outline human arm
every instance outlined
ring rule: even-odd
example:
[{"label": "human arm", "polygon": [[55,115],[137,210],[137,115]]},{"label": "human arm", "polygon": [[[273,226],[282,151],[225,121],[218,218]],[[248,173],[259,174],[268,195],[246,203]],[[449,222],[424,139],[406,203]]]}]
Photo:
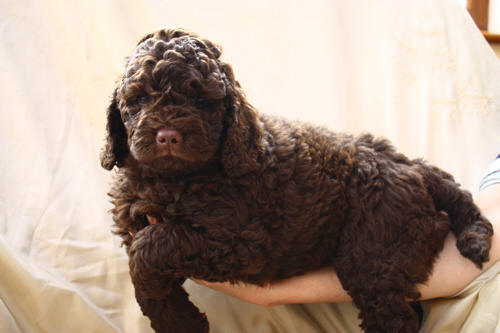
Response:
[{"label": "human arm", "polygon": [[[466,286],[479,275],[500,259],[500,237],[498,230],[500,230],[500,183],[489,186],[479,193],[475,201],[484,216],[488,218],[496,231],[492,239],[492,247],[490,253],[490,260],[483,265],[483,269],[479,270],[471,261],[461,255],[456,246],[456,238],[452,233],[446,237],[444,248],[437,259],[433,272],[426,283],[418,286],[422,300],[450,296],[454,295]],[[274,282],[268,285],[261,287],[249,284],[212,283],[198,280],[193,280],[198,283],[246,301],[260,305],[269,306],[294,303],[302,303],[341,302],[350,301],[350,297],[343,288],[333,269],[329,267],[300,276]]]}]

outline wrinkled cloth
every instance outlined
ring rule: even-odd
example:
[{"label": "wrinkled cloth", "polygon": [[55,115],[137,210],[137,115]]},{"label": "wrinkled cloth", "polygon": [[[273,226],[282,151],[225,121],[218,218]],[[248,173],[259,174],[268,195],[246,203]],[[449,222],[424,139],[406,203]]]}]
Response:
[{"label": "wrinkled cloth", "polygon": [[[251,101],[260,111],[321,124],[334,130],[356,134],[367,131],[387,137],[409,157],[422,157],[448,171],[467,189],[475,192],[482,172],[500,149],[500,64],[467,12],[453,0],[316,0],[300,2],[258,0],[247,2],[223,0],[203,1],[111,1],[3,0],[0,6],[0,332],[151,332],[148,321],[140,312],[128,274],[128,261],[120,239],[111,233],[112,223],[107,195],[111,174],[100,167],[99,154],[105,135],[105,112],[115,83],[123,69],[123,61],[143,35],[160,27],[184,27],[221,44],[224,50],[223,58],[232,64],[236,75]],[[355,310],[350,304],[295,305],[255,311],[253,306],[187,283],[195,298],[213,321],[213,332],[303,332],[354,332],[357,326]],[[474,322],[488,303],[500,299],[483,284],[469,312],[456,312],[466,322]],[[427,320],[435,319],[436,325],[429,326],[430,331],[437,332],[448,323],[432,315],[436,308],[432,306]]]},{"label": "wrinkled cloth", "polygon": [[[277,332],[297,332],[312,333],[316,332],[363,333],[359,327],[360,321],[358,317],[359,311],[351,303],[282,305],[268,308],[251,304],[194,284],[188,281],[185,285],[192,295],[191,299],[195,301],[207,314],[211,325],[212,332],[254,332],[258,333]],[[448,332],[459,333],[497,333],[500,329],[500,301],[500,262],[497,263],[485,271],[461,291],[452,297],[425,301],[421,302],[424,312],[423,323],[420,332],[425,333],[429,332],[442,333]],[[213,308],[213,304],[217,304],[217,308]]]},{"label": "wrinkled cloth", "polygon": [[500,312],[500,262],[497,263],[484,272],[461,291],[452,297],[449,298],[437,299],[422,302],[425,314],[424,319],[424,323],[421,332],[446,332],[469,333],[495,333],[500,332],[500,320],[499,316]]}]

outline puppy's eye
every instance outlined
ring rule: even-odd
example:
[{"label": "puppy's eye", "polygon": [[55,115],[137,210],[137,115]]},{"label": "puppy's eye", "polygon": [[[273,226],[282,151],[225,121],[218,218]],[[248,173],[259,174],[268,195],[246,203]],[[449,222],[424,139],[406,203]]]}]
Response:
[{"label": "puppy's eye", "polygon": [[199,98],[195,98],[194,100],[194,104],[195,102],[196,106],[201,107],[203,107],[205,103],[205,99],[204,101],[203,99],[198,97]]},{"label": "puppy's eye", "polygon": [[128,104],[132,106],[134,106],[139,105],[140,106],[149,104],[151,102],[151,98],[149,95],[145,94],[141,95],[139,95],[131,99]]},{"label": "puppy's eye", "polygon": [[196,98],[194,98],[193,101],[197,108],[206,109],[212,108],[213,107],[217,105],[218,101],[216,100],[206,100],[202,98],[198,97]]},{"label": "puppy's eye", "polygon": [[127,121],[130,119],[130,112],[131,111],[128,110],[124,111],[123,116],[124,119],[122,120]]},{"label": "puppy's eye", "polygon": [[143,95],[139,97],[138,102],[141,105],[145,105],[150,103],[151,101],[151,97],[148,95]]},{"label": "puppy's eye", "polygon": [[136,108],[134,109],[126,109],[123,114],[123,119],[126,123],[129,119],[130,121],[130,118],[139,113],[140,109]]}]

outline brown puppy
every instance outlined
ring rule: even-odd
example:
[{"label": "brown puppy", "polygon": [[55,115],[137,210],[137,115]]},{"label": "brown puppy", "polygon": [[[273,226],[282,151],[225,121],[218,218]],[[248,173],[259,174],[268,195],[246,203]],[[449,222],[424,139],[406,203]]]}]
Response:
[{"label": "brown puppy", "polygon": [[417,332],[419,324],[416,314],[406,300],[419,298],[416,284],[426,282],[446,235],[450,230],[456,234],[460,252],[479,266],[488,259],[492,227],[473,204],[470,194],[460,189],[450,175],[419,160],[410,160],[396,151],[387,140],[375,138],[369,134],[354,137],[305,124],[289,122],[257,113],[247,101],[229,65],[220,59],[221,50],[209,41],[182,30],[161,30],[144,37],[128,60],[126,70],[114,93],[108,110],[107,143],[102,155],[102,166],[110,170],[116,165],[118,170],[111,193],[116,231],[122,237],[130,258],[130,271],[138,302],[156,332],[208,332],[208,321],[189,300],[181,285],[188,276],[211,281],[243,281],[262,285],[270,281],[293,276],[328,265],[333,265],[343,285],[359,308],[362,325],[366,332]]}]

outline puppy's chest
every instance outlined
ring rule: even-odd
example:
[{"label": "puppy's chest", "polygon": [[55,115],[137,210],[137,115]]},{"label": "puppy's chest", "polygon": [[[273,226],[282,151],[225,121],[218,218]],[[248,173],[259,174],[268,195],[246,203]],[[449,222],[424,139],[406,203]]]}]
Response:
[{"label": "puppy's chest", "polygon": [[325,217],[332,222],[339,218],[336,206],[338,197],[327,191],[320,191],[312,184],[306,187],[291,181],[283,183],[279,183],[272,189],[265,185],[264,176],[254,179],[249,179],[239,182],[218,179],[213,181],[174,183],[162,183],[158,182],[141,185],[137,202],[142,202],[137,205],[145,208],[143,215],[149,214],[157,216],[161,222],[179,224],[197,228],[212,229],[220,227],[243,231],[249,226],[253,228],[264,229],[272,233],[280,233],[280,229],[290,231],[290,225],[310,225],[321,220],[325,223]]},{"label": "puppy's chest", "polygon": [[194,226],[225,225],[236,221],[244,222],[252,215],[254,211],[250,192],[243,186],[239,186],[222,181],[218,182],[159,183],[144,185],[139,195],[138,201],[145,201],[151,203],[143,207],[149,207],[150,212],[144,213],[155,215],[163,222],[172,223],[187,223]]}]

